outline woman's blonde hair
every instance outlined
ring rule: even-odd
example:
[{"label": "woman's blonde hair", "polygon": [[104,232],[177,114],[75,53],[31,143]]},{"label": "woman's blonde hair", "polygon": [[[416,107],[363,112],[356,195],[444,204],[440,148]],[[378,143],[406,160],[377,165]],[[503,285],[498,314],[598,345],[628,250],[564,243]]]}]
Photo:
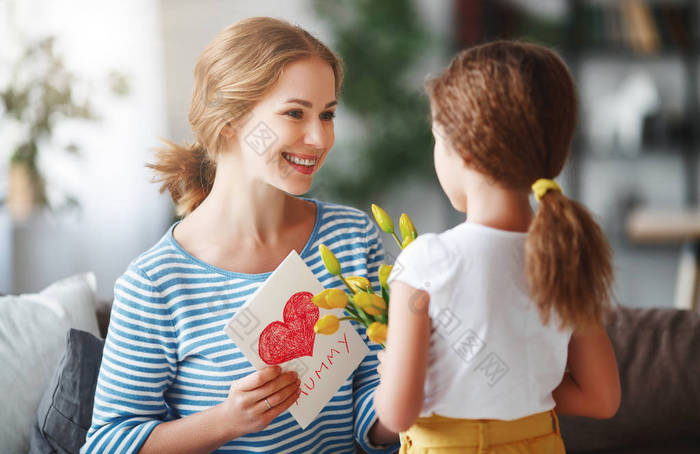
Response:
[{"label": "woman's blonde hair", "polygon": [[162,182],[161,193],[168,189],[174,202],[178,216],[185,216],[195,209],[209,193],[213,185],[216,166],[216,156],[222,148],[225,138],[220,134],[224,126],[240,127],[253,107],[277,81],[284,68],[291,63],[311,57],[317,57],[328,63],[334,72],[336,97],[340,93],[343,77],[343,65],[341,59],[315,37],[300,27],[270,17],[257,17],[242,20],[226,28],[211,40],[198,59],[194,71],[195,77],[189,114],[189,121],[195,140],[192,144],[183,146],[164,140],[166,146],[157,150],[155,163],[146,165],[156,171],[155,182]]},{"label": "woman's blonde hair", "polygon": [[[527,188],[540,178],[553,179],[560,173],[569,154],[577,120],[577,99],[573,80],[563,60],[547,47],[525,42],[497,41],[462,51],[454,58],[445,72],[426,84],[432,107],[434,120],[445,132],[451,144],[479,171],[487,175],[500,185],[511,188]],[[601,323],[610,309],[613,274],[610,248],[601,229],[584,206],[556,191],[549,191],[541,198],[539,208],[530,227],[526,248],[526,271],[531,295],[539,309],[543,322],[547,324],[552,308],[558,313],[562,325],[582,327]]]}]

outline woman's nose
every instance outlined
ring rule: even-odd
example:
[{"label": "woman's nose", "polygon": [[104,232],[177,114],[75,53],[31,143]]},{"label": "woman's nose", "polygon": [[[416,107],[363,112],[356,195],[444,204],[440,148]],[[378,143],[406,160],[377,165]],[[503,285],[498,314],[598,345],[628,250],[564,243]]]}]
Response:
[{"label": "woman's nose", "polygon": [[331,144],[329,143],[332,139],[332,128],[330,131],[327,129],[333,125],[327,126],[322,123],[319,119],[318,121],[312,121],[308,123],[305,133],[304,140],[305,145],[321,149],[329,148]]}]

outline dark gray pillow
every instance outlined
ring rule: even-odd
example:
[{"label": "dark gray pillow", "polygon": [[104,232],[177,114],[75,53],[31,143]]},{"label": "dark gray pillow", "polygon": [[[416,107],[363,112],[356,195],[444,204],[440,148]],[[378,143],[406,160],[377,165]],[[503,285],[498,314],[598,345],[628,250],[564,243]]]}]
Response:
[{"label": "dark gray pillow", "polygon": [[85,331],[72,329],[68,332],[66,349],[40,402],[37,412],[37,419],[31,433],[29,454],[54,453],[78,453],[85,440],[91,422],[95,390],[102,356],[104,341]]},{"label": "dark gray pillow", "polygon": [[[615,353],[621,380],[622,396],[621,405],[616,415],[612,419],[600,420],[560,415],[560,429],[568,452],[598,452],[621,447],[640,447],[665,441],[700,440],[700,315],[691,311],[662,308],[641,308],[619,307],[614,311],[606,326]],[[685,452],[668,449],[664,452]]]}]

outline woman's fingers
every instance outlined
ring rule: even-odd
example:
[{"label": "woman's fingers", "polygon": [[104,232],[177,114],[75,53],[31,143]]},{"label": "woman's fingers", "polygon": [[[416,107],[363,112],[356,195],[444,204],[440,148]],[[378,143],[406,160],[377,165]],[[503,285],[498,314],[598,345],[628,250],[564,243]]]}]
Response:
[{"label": "woman's fingers", "polygon": [[290,385],[298,385],[299,381],[296,372],[291,371],[280,375],[254,390],[250,394],[251,402],[256,402],[266,398],[270,401],[269,397],[284,388]]},{"label": "woman's fingers", "polygon": [[238,380],[235,385],[237,390],[240,391],[247,392],[252,391],[279,377],[281,373],[281,368],[278,366],[270,366],[255,372]]},{"label": "woman's fingers", "polygon": [[266,398],[271,408],[268,408],[264,400],[261,401],[259,405],[262,412],[272,412],[276,416],[289,408],[298,398],[301,392],[301,388],[297,382],[293,382]]}]

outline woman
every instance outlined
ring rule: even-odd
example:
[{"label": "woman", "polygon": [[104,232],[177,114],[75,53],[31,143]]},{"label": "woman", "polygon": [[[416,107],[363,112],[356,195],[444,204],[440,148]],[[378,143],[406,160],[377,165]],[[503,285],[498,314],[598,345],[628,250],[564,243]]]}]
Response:
[{"label": "woman", "polygon": [[[325,287],[341,287],[339,280],[326,272],[318,253],[319,244],[326,243],[353,274],[366,276],[377,286],[377,270],[384,254],[376,227],[362,211],[294,196],[306,193],[334,142],[333,119],[343,75],[341,61],[324,45],[303,29],[271,18],[252,18],[233,24],[213,39],[197,62],[189,119],[196,141],[187,148],[172,144],[158,153],[157,162],[151,166],[170,193],[183,220],[173,225],[155,246],[135,259],[116,283],[114,304],[96,391],[92,424],[81,452],[201,453],[207,452],[354,453],[354,438],[367,452],[387,452],[397,448],[398,437],[378,422],[373,409],[373,390],[377,384],[375,343],[370,353],[313,422],[303,431],[287,411],[299,395],[299,379],[292,373],[281,374],[278,365],[256,371],[221,329],[292,249],[296,249]],[[366,341],[365,329],[357,328]]]}]

